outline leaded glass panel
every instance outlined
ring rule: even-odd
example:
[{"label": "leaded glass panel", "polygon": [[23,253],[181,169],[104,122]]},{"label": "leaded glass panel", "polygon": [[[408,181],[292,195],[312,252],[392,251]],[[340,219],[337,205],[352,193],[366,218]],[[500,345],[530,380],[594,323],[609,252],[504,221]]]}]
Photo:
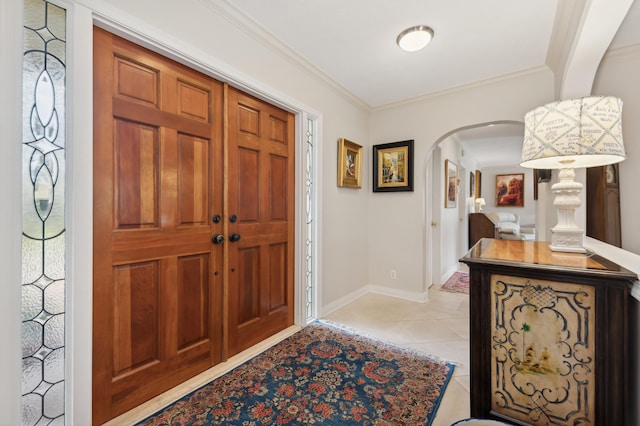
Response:
[{"label": "leaded glass panel", "polygon": [[64,424],[65,274],[65,223],[64,219],[65,199],[65,136],[66,116],[65,112],[66,44],[66,10],[51,3],[40,0],[24,0],[23,104],[22,175],[23,242],[22,247],[22,348],[23,358],[22,383],[23,425],[49,424]]},{"label": "leaded glass panel", "polygon": [[313,265],[314,261],[313,254],[313,231],[314,227],[313,218],[313,157],[314,129],[315,121],[309,118],[307,121],[305,166],[305,196],[304,200],[306,229],[305,230],[305,306],[306,318],[308,321],[314,318],[314,282]]}]

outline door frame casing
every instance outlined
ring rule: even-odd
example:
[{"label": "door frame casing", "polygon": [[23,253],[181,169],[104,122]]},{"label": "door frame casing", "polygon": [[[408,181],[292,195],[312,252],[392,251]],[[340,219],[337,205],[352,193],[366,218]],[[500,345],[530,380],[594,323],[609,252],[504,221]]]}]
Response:
[{"label": "door frame casing", "polygon": [[229,66],[212,61],[196,61],[192,58],[210,58],[206,54],[189,50],[183,46],[174,46],[166,35],[150,27],[140,27],[138,22],[111,19],[108,13],[99,13],[75,2],[68,16],[69,37],[68,96],[67,104],[69,128],[67,166],[67,221],[68,225],[66,310],[68,316],[67,329],[65,418],[70,424],[90,422],[92,414],[91,379],[92,323],[86,319],[92,317],[92,285],[86,285],[92,282],[93,163],[86,160],[93,158],[93,136],[93,78],[93,41],[92,32],[95,25],[238,88],[250,94],[295,114],[295,195],[295,272],[294,321],[296,325],[305,325],[305,246],[306,226],[304,200],[306,195],[304,186],[306,153],[305,139],[307,118],[313,121],[315,138],[313,145],[312,168],[313,189],[312,194],[312,212],[315,224],[312,237],[314,258],[312,266],[316,317],[320,303],[318,285],[321,281],[321,243],[319,239],[321,223],[319,201],[322,192],[320,167],[322,115],[299,101],[278,93],[260,82],[248,78],[236,79],[229,76],[242,75]]}]

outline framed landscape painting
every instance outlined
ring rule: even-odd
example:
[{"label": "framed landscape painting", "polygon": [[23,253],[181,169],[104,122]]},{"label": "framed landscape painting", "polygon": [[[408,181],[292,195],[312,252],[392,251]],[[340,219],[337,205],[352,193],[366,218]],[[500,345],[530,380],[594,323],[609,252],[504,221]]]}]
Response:
[{"label": "framed landscape painting", "polygon": [[388,143],[373,146],[373,192],[384,192],[413,191],[413,140],[407,140],[407,141]]}]

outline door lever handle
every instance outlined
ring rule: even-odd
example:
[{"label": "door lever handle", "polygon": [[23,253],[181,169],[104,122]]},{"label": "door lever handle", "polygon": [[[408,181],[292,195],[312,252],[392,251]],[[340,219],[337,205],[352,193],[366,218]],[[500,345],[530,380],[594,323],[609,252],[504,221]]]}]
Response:
[{"label": "door lever handle", "polygon": [[231,233],[229,237],[229,239],[231,242],[235,242],[239,241],[241,237],[240,234],[236,233]]},{"label": "door lever handle", "polygon": [[212,236],[211,240],[213,244],[223,244],[225,239],[223,235],[219,234],[216,234]]}]

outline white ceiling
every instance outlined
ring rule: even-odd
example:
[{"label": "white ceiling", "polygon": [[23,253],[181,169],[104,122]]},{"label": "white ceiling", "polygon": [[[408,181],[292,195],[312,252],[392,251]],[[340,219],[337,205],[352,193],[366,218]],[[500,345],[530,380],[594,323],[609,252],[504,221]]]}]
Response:
[{"label": "white ceiling", "polygon": [[453,138],[459,142],[463,151],[464,157],[473,158],[476,163],[477,168],[482,169],[487,167],[510,166],[519,164],[521,155],[524,132],[524,128],[522,124],[497,124],[491,126],[479,127],[460,131],[454,134]]},{"label": "white ceiling", "polygon": [[[273,46],[313,67],[370,108],[381,107],[461,86],[546,66],[551,45],[553,27],[566,23],[569,17],[555,18],[559,0],[515,1],[511,0],[270,0],[224,0],[265,31],[267,44],[270,37],[276,38]],[[472,152],[492,152],[491,161],[496,162],[496,151],[482,148],[482,144],[494,144],[501,140],[500,154],[520,152],[522,133],[514,135],[514,127],[499,125],[457,135],[459,139]],[[406,28],[420,24],[432,27],[435,34],[431,43],[423,50],[409,53],[399,49],[395,42],[397,35]],[[635,1],[611,46],[615,48],[640,43],[640,6]],[[518,148],[506,149],[509,143],[516,143]],[[479,142],[471,147],[469,140]]]},{"label": "white ceiling", "polygon": [[[270,33],[369,106],[374,108],[439,91],[544,65],[554,21],[557,0],[516,1],[510,0],[395,0],[233,0],[229,1]],[[403,29],[420,24],[430,26],[436,35],[426,49],[416,52],[403,52],[396,44],[396,37]]]}]

